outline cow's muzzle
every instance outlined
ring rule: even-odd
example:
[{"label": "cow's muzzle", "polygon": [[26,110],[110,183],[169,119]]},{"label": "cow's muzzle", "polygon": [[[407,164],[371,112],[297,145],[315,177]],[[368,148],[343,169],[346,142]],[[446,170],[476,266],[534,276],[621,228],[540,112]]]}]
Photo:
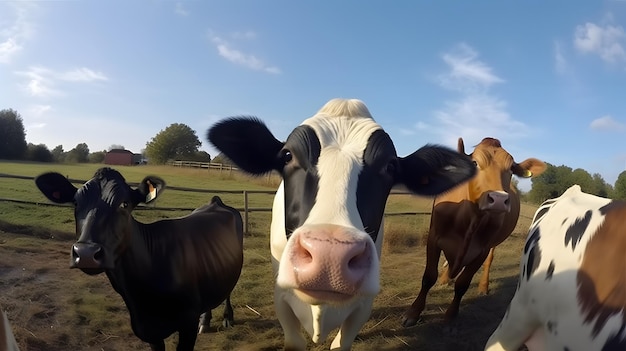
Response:
[{"label": "cow's muzzle", "polygon": [[489,191],[483,193],[480,198],[478,203],[480,210],[492,211],[505,212],[510,212],[510,198],[509,194],[503,191]]},{"label": "cow's muzzle", "polygon": [[77,242],[72,246],[70,268],[77,268],[81,269],[87,273],[91,273],[96,274],[102,272],[104,268],[104,249],[100,244],[94,243],[85,243]]}]

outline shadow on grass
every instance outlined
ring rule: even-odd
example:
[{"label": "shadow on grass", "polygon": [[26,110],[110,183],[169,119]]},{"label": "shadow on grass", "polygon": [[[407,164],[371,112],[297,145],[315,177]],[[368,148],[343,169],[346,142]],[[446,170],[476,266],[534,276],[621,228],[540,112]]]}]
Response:
[{"label": "shadow on grass", "polygon": [[1,220],[0,221],[0,230],[11,233],[34,237],[42,239],[55,239],[60,240],[67,241],[71,240],[75,238],[75,234],[67,232],[52,230],[45,228],[37,226],[22,225],[14,224]]},{"label": "shadow on grass", "polygon": [[[459,314],[453,321],[445,321],[444,316],[446,310],[453,297],[453,288],[440,287],[440,295],[446,296],[441,303],[427,301],[426,308],[416,326],[406,328],[402,327],[401,322],[403,314],[409,306],[374,306],[371,319],[374,323],[381,323],[374,328],[364,328],[358,337],[363,343],[368,343],[368,339],[374,340],[382,338],[397,339],[407,346],[399,348],[395,346],[388,350],[446,351],[451,350],[468,351],[483,350],[487,339],[496,328],[505,312],[509,303],[515,292],[518,276],[516,275],[492,280],[492,284],[498,288],[492,288],[490,295],[481,296],[468,293],[461,303]],[[437,289],[431,289],[431,294]],[[474,285],[469,289],[475,289]]]}]

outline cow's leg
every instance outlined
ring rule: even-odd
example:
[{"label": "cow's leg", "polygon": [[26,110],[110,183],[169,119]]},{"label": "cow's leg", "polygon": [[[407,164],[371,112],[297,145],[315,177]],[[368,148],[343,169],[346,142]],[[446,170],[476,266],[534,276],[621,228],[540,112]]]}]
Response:
[{"label": "cow's leg", "polygon": [[307,342],[301,332],[301,324],[289,305],[275,294],[274,305],[280,324],[283,330],[285,343],[284,348],[285,351],[302,351],[306,350]]},{"label": "cow's leg", "polygon": [[233,326],[234,324],[234,312],[232,307],[230,297],[230,293],[226,298],[225,302],[225,306],[223,314],[223,327],[225,328],[229,328]]},{"label": "cow's leg", "polygon": [[196,340],[198,335],[196,321],[200,318],[196,314],[196,317],[187,319],[184,325],[178,330],[179,336],[178,344],[176,350],[179,351],[193,351]]},{"label": "cow's leg", "polygon": [[367,302],[365,302],[350,315],[342,324],[338,332],[331,345],[331,350],[341,350],[343,351],[351,349],[353,343],[361,328],[368,320],[371,314],[373,302],[373,298],[369,298]]},{"label": "cow's leg", "polygon": [[479,282],[478,289],[479,294],[483,294],[485,295],[489,293],[489,279],[490,269],[492,262],[494,258],[494,249],[496,248],[491,248],[487,257],[483,265],[483,271]]},{"label": "cow's leg", "polygon": [[484,261],[488,254],[488,251],[486,251],[471,262],[466,266],[464,268],[461,273],[456,280],[455,285],[455,291],[453,300],[445,314],[445,319],[450,320],[457,316],[459,309],[460,303],[462,298],[467,291],[473,277],[478,270],[482,265]]},{"label": "cow's leg", "polygon": [[537,331],[541,324],[536,320],[527,307],[522,301],[518,289],[511,301],[507,311],[499,325],[488,340],[484,350],[489,351],[517,351],[525,342],[529,341],[529,350],[536,350],[532,348],[536,342],[541,340],[541,331]]},{"label": "cow's leg", "polygon": [[426,265],[422,280],[422,285],[418,296],[409,308],[404,314],[402,321],[402,326],[407,327],[412,326],[416,324],[421,314],[425,307],[427,293],[437,281],[438,275],[438,266],[441,250],[438,246],[435,239],[431,240],[429,235],[429,240],[427,244]]},{"label": "cow's leg", "polygon": [[200,334],[208,331],[210,327],[210,322],[212,318],[212,312],[209,308],[209,310],[202,314],[201,314],[198,327],[198,334]]},{"label": "cow's leg", "polygon": [[151,351],[166,351],[165,344],[163,340],[159,341],[161,342],[155,343],[150,343],[150,347]]}]

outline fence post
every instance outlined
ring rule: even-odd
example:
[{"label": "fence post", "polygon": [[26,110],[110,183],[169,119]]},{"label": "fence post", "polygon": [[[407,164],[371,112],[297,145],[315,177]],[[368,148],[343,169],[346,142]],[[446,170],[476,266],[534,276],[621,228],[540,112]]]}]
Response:
[{"label": "fence post", "polygon": [[244,227],[244,231],[247,235],[248,234],[249,230],[249,222],[248,199],[248,193],[245,189],[243,192],[244,208],[243,223]]}]

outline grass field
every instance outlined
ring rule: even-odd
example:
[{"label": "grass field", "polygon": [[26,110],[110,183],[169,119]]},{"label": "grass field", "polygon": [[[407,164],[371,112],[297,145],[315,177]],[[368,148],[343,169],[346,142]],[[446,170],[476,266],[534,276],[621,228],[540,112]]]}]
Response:
[{"label": "grass field", "polygon": [[[150,349],[132,334],[126,309],[121,298],[115,293],[104,275],[90,277],[77,270],[68,269],[70,248],[75,235],[72,209],[0,202],[0,305],[7,312],[22,350],[145,350]],[[492,271],[491,292],[490,296],[478,296],[476,290],[477,276],[463,302],[459,316],[453,323],[443,323],[443,313],[452,299],[453,291],[449,286],[436,287],[431,290],[422,319],[414,328],[403,328],[400,324],[401,315],[417,295],[425,262],[423,239],[429,220],[429,216],[412,216],[390,217],[386,219],[381,272],[382,292],[377,296],[370,321],[364,326],[355,343],[353,350],[480,350],[502,316],[515,289],[520,254],[525,234],[535,207],[523,204],[521,218],[513,235],[498,248]],[[250,218],[251,230],[244,240],[245,260],[241,278],[232,296],[235,312],[236,326],[228,330],[221,330],[221,309],[214,311],[213,331],[199,336],[195,350],[276,350],[282,348],[282,332],[273,310],[273,281],[271,269],[268,237],[269,213],[253,213]],[[139,166],[135,167],[115,167],[131,182],[137,182],[149,174],[159,175],[171,186],[229,190],[273,190],[279,182],[278,177],[250,178],[235,174],[210,173],[205,170],[159,166]],[[0,162],[0,173],[31,176],[53,169],[74,179],[90,179],[99,164],[61,165]],[[46,202],[32,181],[0,178],[0,197]],[[196,207],[209,200],[212,194],[166,190],[158,201],[158,207]],[[430,211],[431,200],[407,195],[392,195],[388,201],[387,211]],[[152,211],[134,211],[138,220],[147,222],[162,218],[184,215],[181,211]],[[273,197],[266,195],[250,195],[251,206],[269,207]],[[241,195],[223,194],[222,198],[230,205],[239,207],[244,204]],[[322,345],[310,345],[310,350],[327,350],[331,340]],[[168,350],[174,350],[176,335],[168,339]]]}]

